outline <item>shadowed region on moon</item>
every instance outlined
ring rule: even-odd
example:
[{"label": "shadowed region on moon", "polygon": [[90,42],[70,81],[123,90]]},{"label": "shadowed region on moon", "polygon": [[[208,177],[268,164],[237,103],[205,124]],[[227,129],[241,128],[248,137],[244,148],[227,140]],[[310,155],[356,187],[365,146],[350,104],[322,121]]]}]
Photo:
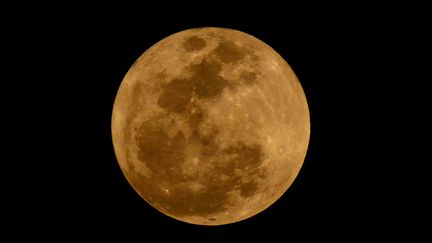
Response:
[{"label": "shadowed region on moon", "polygon": [[[138,159],[148,167],[154,174],[153,181],[166,182],[167,187],[165,192],[151,181],[147,183],[140,183],[138,190],[147,195],[167,212],[177,216],[186,215],[207,215],[226,210],[228,193],[235,189],[239,190],[242,197],[250,197],[257,189],[257,182],[253,179],[242,183],[242,173],[248,173],[251,178],[265,175],[265,168],[255,170],[262,161],[263,153],[260,145],[247,146],[240,141],[235,145],[222,150],[214,140],[219,131],[215,128],[211,134],[204,135],[200,133],[198,127],[205,117],[203,109],[193,113],[190,108],[184,108],[182,115],[189,123],[192,134],[187,141],[182,132],[178,132],[176,136],[171,138],[164,132],[167,128],[160,125],[160,118],[143,122],[135,138],[139,147]],[[199,168],[194,174],[182,173],[184,167],[186,146],[197,146],[199,153],[196,159],[200,162],[199,167],[206,167],[205,175],[199,175],[203,168]],[[169,111],[180,112],[180,110],[171,110],[171,107],[167,107]]]},{"label": "shadowed region on moon", "polygon": [[[222,64],[204,59],[201,63],[190,66],[189,68],[193,75],[189,78],[175,79],[164,85],[157,104],[168,112],[178,113],[188,120],[193,133],[188,142],[186,139],[181,131],[171,140],[165,132],[166,128],[156,125],[158,120],[143,122],[136,138],[139,149],[138,159],[153,171],[158,181],[166,181],[171,184],[180,183],[180,185],[167,189],[169,193],[159,190],[150,190],[155,192],[152,196],[168,212],[176,215],[189,214],[205,215],[221,211],[226,209],[227,194],[234,189],[239,189],[242,197],[251,196],[257,189],[257,184],[253,179],[245,183],[241,183],[241,175],[235,174],[236,170],[243,173],[249,172],[261,162],[262,152],[259,144],[249,147],[240,141],[235,145],[223,150],[213,141],[216,134],[204,135],[200,134],[198,127],[204,116],[204,111],[193,112],[191,104],[193,94],[199,99],[206,99],[218,96],[228,84],[228,80],[224,79],[220,74]],[[198,145],[200,153],[196,159],[211,169],[204,177],[198,174],[188,175],[181,173],[185,155],[184,156],[185,146],[191,146]],[[233,43],[225,41],[218,46],[213,53],[223,62],[236,62],[241,60],[244,56]],[[183,44],[186,50],[199,50],[205,45],[204,41],[196,37],[191,37]],[[243,73],[242,79],[249,83],[255,78],[253,72]],[[199,185],[200,190],[182,185],[182,183],[187,185],[189,181],[194,185]],[[149,189],[142,192],[148,194]],[[264,170],[256,170],[260,173]]]},{"label": "shadowed region on moon", "polygon": [[243,83],[247,85],[257,84],[257,76],[255,72],[247,71],[243,71],[241,74],[240,78]]},{"label": "shadowed region on moon", "polygon": [[186,51],[198,51],[205,47],[206,45],[206,41],[203,39],[196,36],[193,36],[189,38],[183,43],[183,47],[184,47]]},{"label": "shadowed region on moon", "polygon": [[[180,79],[174,79],[163,87],[162,93],[158,100],[158,105],[170,112],[182,112],[190,102],[193,94],[195,94],[200,98],[211,98],[221,94],[224,88],[229,85],[229,81],[225,79],[219,74],[221,70],[222,65],[221,63],[204,59],[201,63],[190,66],[188,69],[193,74],[190,78]],[[218,46],[211,55],[213,54],[220,58],[223,63],[240,61],[244,56],[235,46],[232,42],[225,41]],[[242,78],[245,84],[252,84],[255,77],[253,72],[244,72]],[[192,42],[196,44],[197,39]]]},{"label": "shadowed region on moon", "polygon": [[[142,55],[141,62],[135,62],[125,79],[130,85],[120,87],[113,112],[113,142],[122,170],[135,190],[152,206],[171,217],[190,223],[216,225],[235,222],[249,217],[263,210],[276,200],[292,182],[292,173],[297,174],[307,147],[304,138],[309,136],[308,113],[304,94],[300,93],[301,100],[294,102],[282,96],[276,96],[281,89],[288,91],[284,82],[298,83],[295,78],[282,80],[276,74],[270,73],[278,67],[273,64],[268,70],[263,55],[274,51],[250,36],[232,30],[213,28],[204,28],[182,32],[166,39]],[[296,123],[283,121],[268,115],[290,111],[299,115],[293,119],[307,122],[302,129]],[[286,146],[287,154],[293,148],[290,156],[276,155],[273,148]],[[302,139],[299,152],[288,141],[292,138]],[[270,90],[267,79],[275,79]],[[291,168],[285,172],[277,168]],[[282,134],[266,132],[275,130]],[[292,161],[286,158],[301,158]],[[148,65],[147,70],[142,67]]]},{"label": "shadowed region on moon", "polygon": [[219,44],[219,45],[215,50],[215,55],[219,57],[220,58],[222,62],[229,63],[235,63],[239,61],[244,58],[245,54],[245,50],[242,50],[238,47],[232,42],[228,41],[224,41]]}]

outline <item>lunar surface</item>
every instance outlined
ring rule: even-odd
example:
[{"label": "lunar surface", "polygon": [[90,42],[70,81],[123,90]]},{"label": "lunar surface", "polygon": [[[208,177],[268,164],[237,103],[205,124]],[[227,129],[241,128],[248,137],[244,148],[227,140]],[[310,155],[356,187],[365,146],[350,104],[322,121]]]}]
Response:
[{"label": "lunar surface", "polygon": [[171,217],[188,223],[204,225],[218,225],[236,222],[246,219],[266,209],[285,193],[299,172],[304,160],[309,142],[310,126],[308,105],[301,85],[289,65],[270,47],[251,35],[235,30],[220,28],[200,28],[186,30],[167,37],[144,52],[132,66],[122,81],[115,100],[112,117],[112,132],[114,148],[121,170],[131,185],[142,198],[160,212]]}]

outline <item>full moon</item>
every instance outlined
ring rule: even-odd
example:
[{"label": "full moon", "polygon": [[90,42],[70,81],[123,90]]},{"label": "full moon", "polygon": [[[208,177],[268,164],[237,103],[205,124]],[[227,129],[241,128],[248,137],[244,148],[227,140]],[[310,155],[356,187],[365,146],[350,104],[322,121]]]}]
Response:
[{"label": "full moon", "polygon": [[140,56],[126,74],[117,92],[112,113],[112,136],[115,153],[122,172],[136,192],[148,203],[163,214],[187,223],[203,225],[219,225],[237,222],[251,217],[266,209],[286,192],[298,174],[305,158],[309,141],[310,123],[307,101],[300,83],[287,62],[271,47],[251,35],[232,29],[207,27],[185,30],[169,36],[154,45]]}]

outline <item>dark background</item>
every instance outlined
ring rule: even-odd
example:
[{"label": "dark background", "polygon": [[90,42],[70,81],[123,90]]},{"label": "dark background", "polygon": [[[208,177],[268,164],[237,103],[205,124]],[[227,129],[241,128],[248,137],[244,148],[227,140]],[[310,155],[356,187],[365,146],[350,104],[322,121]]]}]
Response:
[{"label": "dark background", "polygon": [[[10,43],[5,48],[13,53],[10,59],[13,90],[6,102],[14,104],[9,121],[20,128],[10,140],[17,173],[4,172],[11,193],[9,226],[34,230],[35,235],[53,236],[52,232],[65,237],[82,237],[88,235],[109,238],[117,234],[142,240],[151,238],[218,242],[235,239],[248,240],[263,239],[267,240],[315,237],[349,239],[368,238],[375,234],[386,235],[388,226],[393,231],[402,212],[395,214],[392,205],[400,199],[394,193],[396,189],[405,190],[401,182],[390,183],[387,176],[392,174],[394,159],[388,156],[388,143],[384,141],[393,139],[393,124],[388,117],[396,106],[403,109],[403,104],[394,102],[392,89],[397,83],[389,74],[392,69],[386,60],[397,57],[391,44],[401,25],[398,17],[383,15],[383,11],[349,7],[344,10],[320,11],[321,6],[298,8],[293,6],[274,5],[261,8],[236,10],[176,11],[176,6],[171,6],[172,13],[163,7],[147,8],[115,8],[59,7],[56,11],[36,12],[22,23],[10,28],[12,34],[6,38]],[[207,26],[233,28],[251,34],[271,46],[290,64],[303,86],[309,105],[311,120],[311,134],[308,152],[303,166],[296,180],[285,194],[269,208],[256,216],[238,223],[215,227],[198,226],[179,222],[160,213],[140,198],[126,181],[115,158],[111,137],[111,112],[117,90],[124,76],[134,61],[153,44],[169,35],[190,28]]]}]

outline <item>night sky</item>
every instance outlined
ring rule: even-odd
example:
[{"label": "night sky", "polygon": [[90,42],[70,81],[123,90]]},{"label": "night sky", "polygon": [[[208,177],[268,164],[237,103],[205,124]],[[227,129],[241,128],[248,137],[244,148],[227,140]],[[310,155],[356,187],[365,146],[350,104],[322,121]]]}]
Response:
[{"label": "night sky", "polygon": [[[294,8],[276,6],[255,11],[191,11],[174,14],[151,8],[127,14],[127,10],[111,10],[78,8],[74,11],[49,12],[44,19],[36,16],[13,30],[19,34],[21,43],[16,63],[29,67],[24,71],[18,67],[13,76],[27,80],[29,84],[16,95],[31,98],[23,107],[29,111],[24,116],[34,119],[30,128],[26,120],[17,119],[16,123],[23,128],[22,135],[29,138],[25,142],[33,145],[27,150],[15,152],[27,164],[20,169],[23,180],[9,180],[14,187],[10,189],[16,199],[11,210],[16,215],[10,218],[10,226],[33,228],[38,236],[55,232],[66,237],[107,236],[118,234],[144,241],[150,238],[223,242],[235,239],[245,241],[261,239],[271,242],[280,239],[287,242],[293,237],[309,238],[320,237],[349,239],[341,236],[342,232],[355,239],[383,231],[381,225],[394,216],[387,206],[385,192],[392,190],[387,184],[375,183],[382,176],[380,163],[387,163],[386,157],[377,153],[384,147],[375,132],[380,130],[380,136],[388,134],[388,124],[377,118],[388,110],[388,99],[378,104],[382,96],[381,87],[387,85],[378,70],[382,70],[379,60],[386,50],[377,47],[386,46],[381,37],[386,23],[367,22],[362,14],[349,11],[314,14],[305,9],[300,13]],[[153,44],[173,33],[190,28],[207,26],[233,28],[250,34],[271,46],[288,62],[298,77],[306,95],[310,110],[311,132],[309,147],[303,166],[297,178],[287,192],[268,209],[253,217],[235,224],[213,227],[192,225],[175,220],[160,213],[140,198],[125,179],[115,158],[111,137],[111,112],[117,90],[125,74],[136,59]],[[382,50],[377,55],[373,48]],[[17,138],[16,144],[23,144]],[[24,57],[31,60],[23,62]]]}]

